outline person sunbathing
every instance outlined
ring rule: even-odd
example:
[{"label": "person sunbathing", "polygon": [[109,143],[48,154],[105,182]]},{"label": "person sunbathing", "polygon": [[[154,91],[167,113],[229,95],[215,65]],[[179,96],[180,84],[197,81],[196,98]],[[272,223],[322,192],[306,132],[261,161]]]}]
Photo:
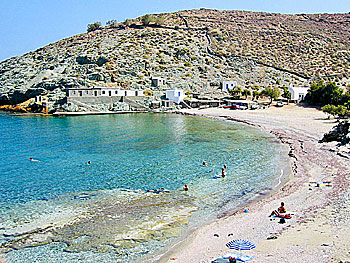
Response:
[{"label": "person sunbathing", "polygon": [[284,205],[284,202],[281,202],[281,206],[276,210],[272,211],[272,214],[271,212],[270,216],[275,215],[279,217],[281,217],[281,214],[285,214],[286,213],[286,209]]}]

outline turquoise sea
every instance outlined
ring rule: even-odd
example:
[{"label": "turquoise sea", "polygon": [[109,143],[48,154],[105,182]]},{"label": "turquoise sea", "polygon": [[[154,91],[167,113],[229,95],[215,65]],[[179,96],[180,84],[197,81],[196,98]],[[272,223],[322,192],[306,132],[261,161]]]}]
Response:
[{"label": "turquoise sea", "polygon": [[[154,254],[183,236],[192,228],[202,225],[217,217],[241,207],[247,202],[270,191],[276,183],[286,162],[286,149],[272,136],[254,128],[230,122],[198,117],[169,114],[129,114],[67,117],[19,116],[0,114],[1,132],[0,145],[0,251],[8,262],[131,262]],[[224,164],[228,165],[226,178],[216,178]],[[187,192],[182,190],[185,183],[191,189]],[[148,192],[152,188],[160,191]],[[207,166],[202,165],[203,160],[207,162]]]}]

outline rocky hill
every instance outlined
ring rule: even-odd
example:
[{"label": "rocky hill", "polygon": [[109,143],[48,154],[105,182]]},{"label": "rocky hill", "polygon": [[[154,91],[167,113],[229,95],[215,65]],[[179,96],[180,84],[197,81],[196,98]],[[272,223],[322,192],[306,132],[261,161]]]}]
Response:
[{"label": "rocky hill", "polygon": [[0,63],[0,105],[20,103],[39,94],[50,92],[52,97],[58,104],[64,102],[66,88],[78,86],[112,86],[141,89],[151,88],[151,77],[163,77],[166,81],[165,87],[157,89],[166,89],[170,87],[181,87],[187,90],[210,94],[219,94],[219,83],[225,79],[237,80],[239,86],[248,88],[254,85],[262,86],[277,85],[303,85],[321,78],[335,81],[342,86],[350,84],[350,14],[310,14],[288,15],[241,11],[224,11],[201,9],[153,15],[156,21],[145,21],[142,17],[103,27],[97,30],[64,39],[23,55],[9,59]]}]

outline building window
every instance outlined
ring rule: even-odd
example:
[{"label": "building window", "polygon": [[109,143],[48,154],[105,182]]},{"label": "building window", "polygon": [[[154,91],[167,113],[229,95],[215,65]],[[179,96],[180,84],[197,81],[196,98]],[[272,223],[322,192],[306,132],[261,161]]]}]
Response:
[{"label": "building window", "polygon": [[109,92],[109,96],[112,96],[112,92],[110,90]]},{"label": "building window", "polygon": [[178,97],[182,96],[181,95],[181,92],[178,92]]},{"label": "building window", "polygon": [[86,91],[86,94],[89,94],[89,91]]},{"label": "building window", "polygon": [[102,91],[102,94],[105,94],[105,91]]},{"label": "building window", "polygon": [[97,91],[94,91],[94,95],[97,96]]},{"label": "building window", "polygon": [[116,91],[115,89],[115,95],[119,94],[118,93],[117,89]]}]

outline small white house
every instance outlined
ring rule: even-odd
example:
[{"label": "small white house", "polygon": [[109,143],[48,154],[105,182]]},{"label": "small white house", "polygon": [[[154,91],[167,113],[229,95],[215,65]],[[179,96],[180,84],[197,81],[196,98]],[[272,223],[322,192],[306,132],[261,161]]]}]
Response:
[{"label": "small white house", "polygon": [[181,103],[184,100],[185,96],[185,95],[182,89],[180,89],[174,88],[176,89],[168,90],[166,92],[166,98],[171,101],[175,102],[177,104]]},{"label": "small white house", "polygon": [[308,87],[296,87],[290,86],[289,89],[288,89],[291,94],[291,100],[294,101],[302,101],[304,100],[307,93],[310,88]]},{"label": "small white house", "polygon": [[237,87],[237,82],[235,81],[229,80],[231,81],[223,81],[222,84],[222,92],[228,92],[236,87]]}]

